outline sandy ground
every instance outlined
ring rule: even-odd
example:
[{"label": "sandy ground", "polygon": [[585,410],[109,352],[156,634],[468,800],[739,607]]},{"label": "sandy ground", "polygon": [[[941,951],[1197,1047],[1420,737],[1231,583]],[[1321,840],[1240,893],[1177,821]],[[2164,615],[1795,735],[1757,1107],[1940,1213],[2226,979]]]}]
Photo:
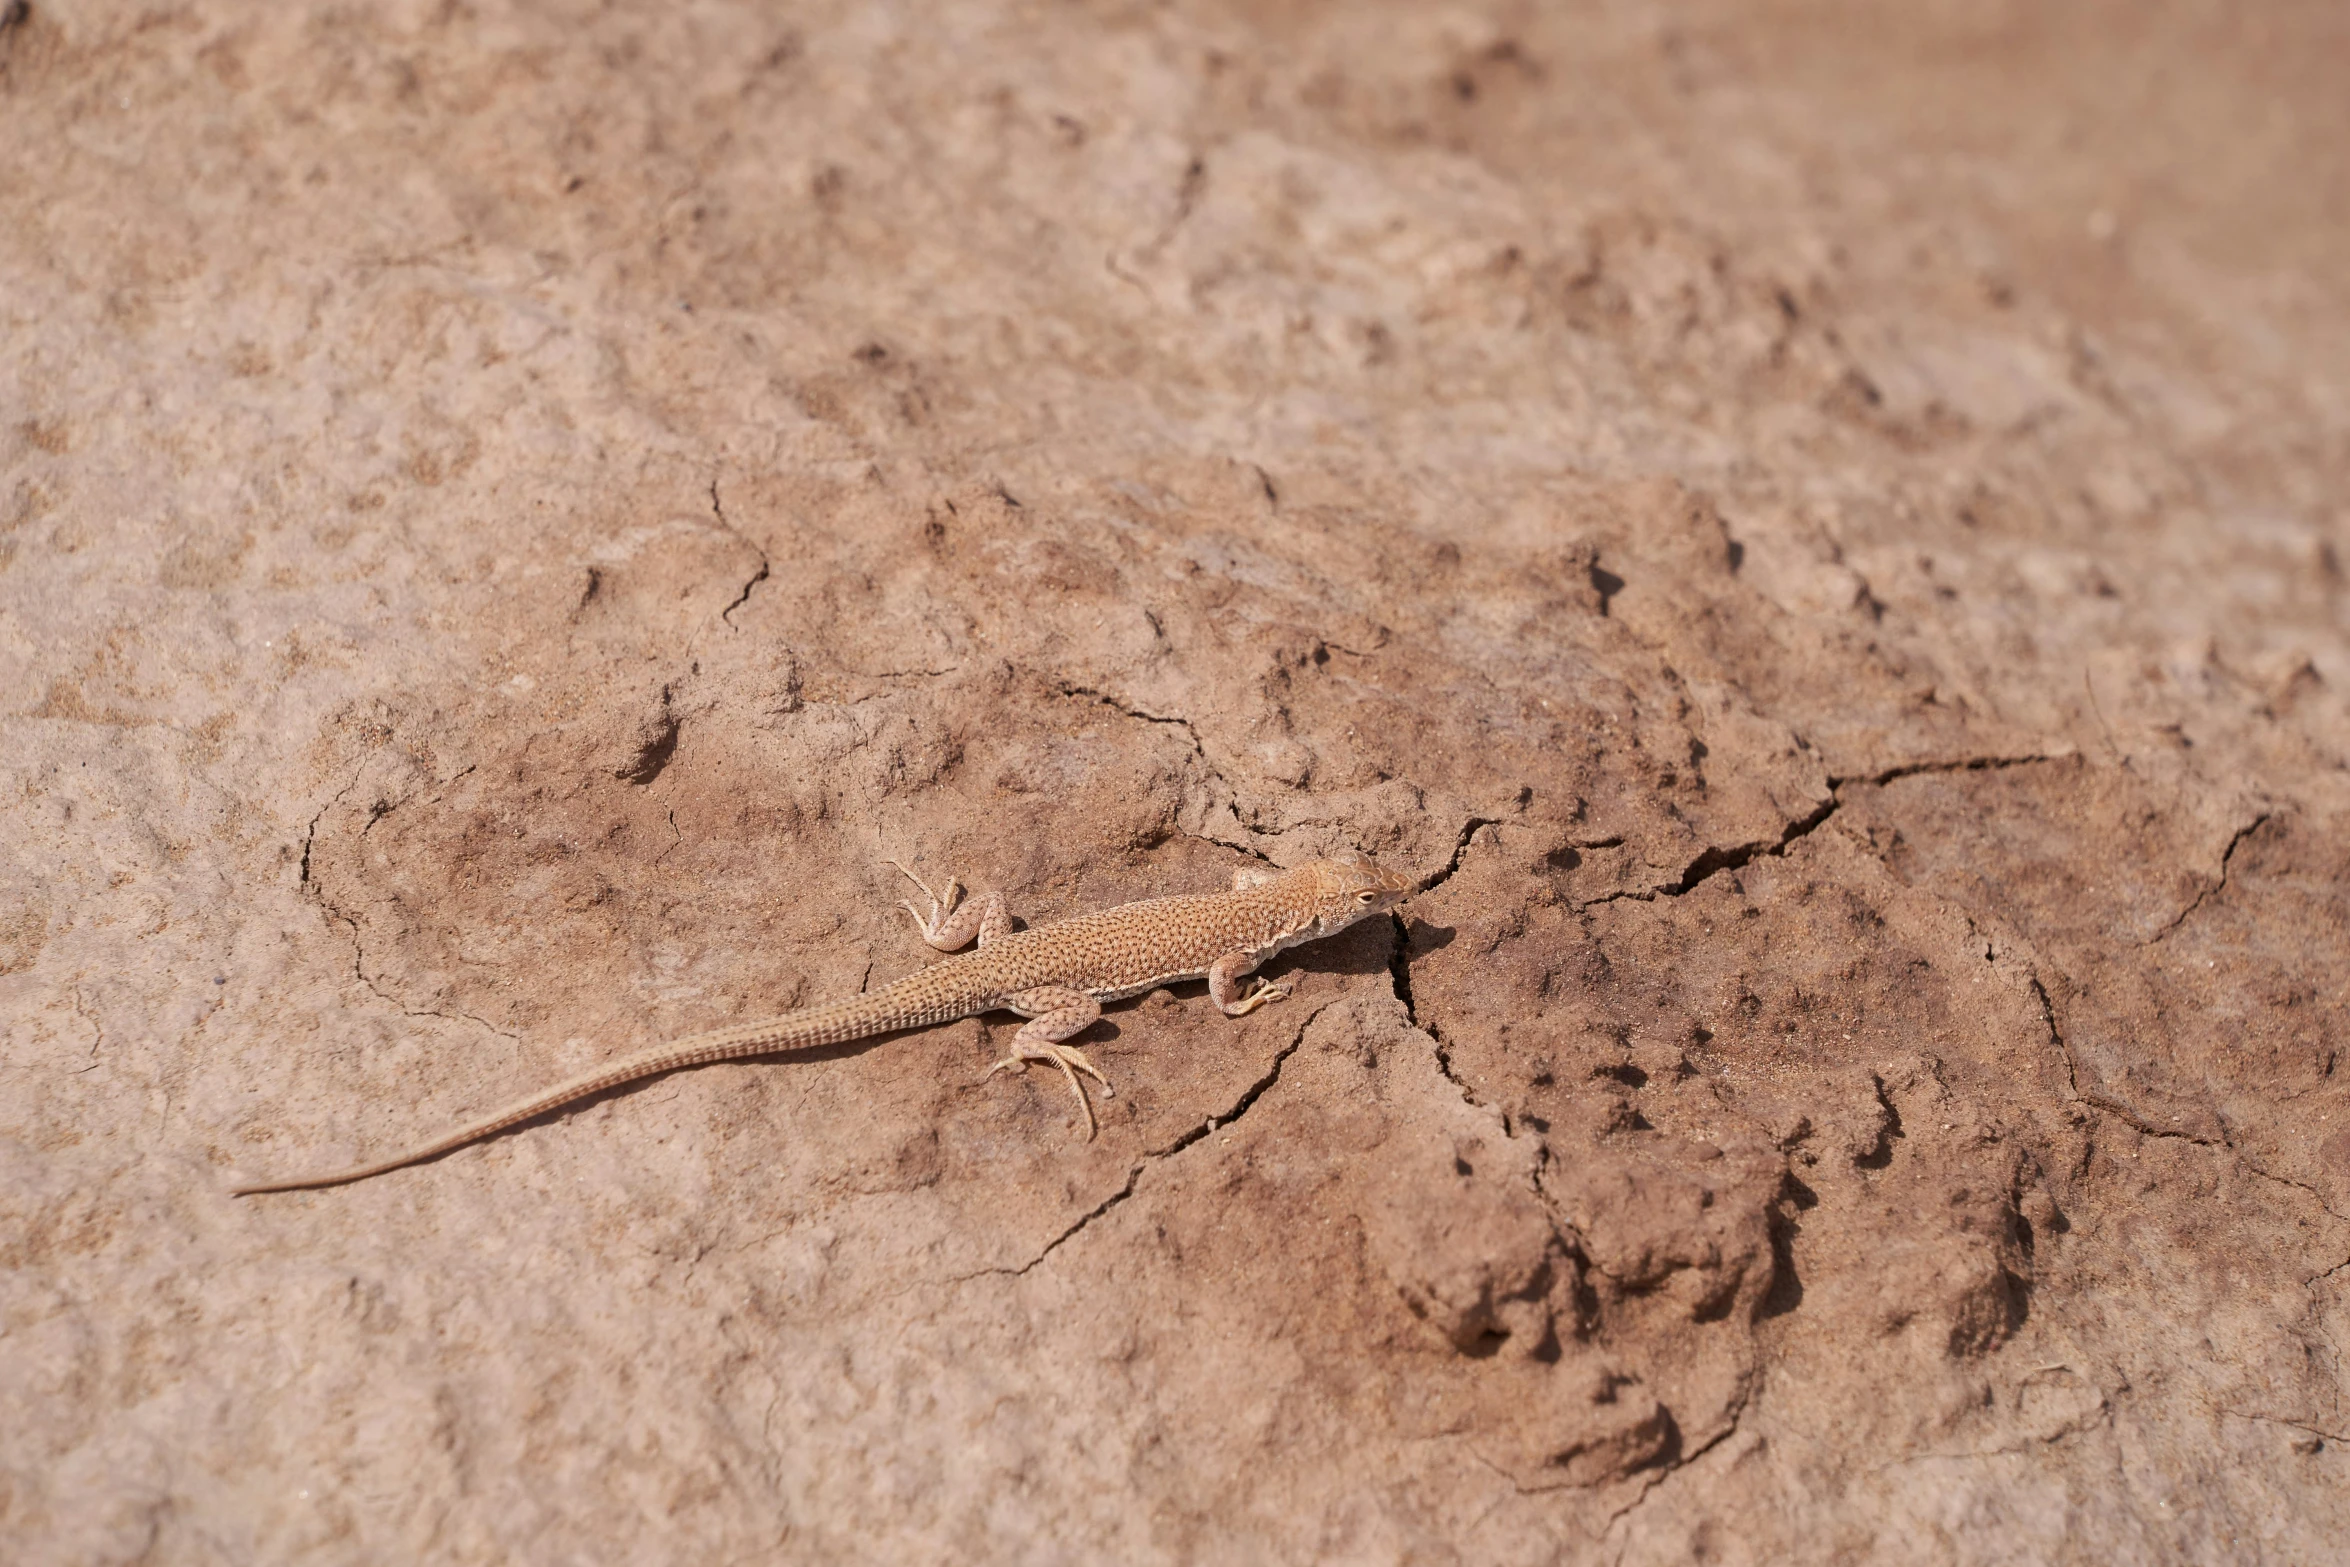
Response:
[{"label": "sandy ground", "polygon": [[[12,1562],[2320,1562],[2350,1536],[2350,582],[2350,39],[2339,4],[2210,5],[113,5],[34,0],[0,25],[0,1524]],[[886,857],[1002,891],[1036,921],[1353,845],[1425,882],[1402,914],[1281,959],[1293,998],[1230,1021],[1190,985],[1116,1008],[1085,1039],[1119,1089],[1088,1144],[1057,1076],[976,1079],[1007,1019],[671,1076],[360,1186],[232,1201],[228,1183],[382,1152],[622,1050],[855,992],[926,962]]]}]

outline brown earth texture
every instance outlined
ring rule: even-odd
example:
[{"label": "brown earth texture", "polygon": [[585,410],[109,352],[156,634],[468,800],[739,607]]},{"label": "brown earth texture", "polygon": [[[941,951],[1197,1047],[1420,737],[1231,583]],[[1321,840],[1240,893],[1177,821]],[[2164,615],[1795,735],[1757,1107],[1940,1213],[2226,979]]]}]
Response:
[{"label": "brown earth texture", "polygon": [[[2350,12],[2325,3],[1084,4],[30,3],[0,9],[0,1547],[10,1563],[2324,1563],[2350,1532]],[[1422,885],[1400,910],[1272,964],[1296,994],[1236,1021],[1188,984],[1113,1008],[1082,1040],[1117,1088],[1090,1143],[1056,1073],[977,1078],[1018,1024],[1006,1016],[661,1077],[356,1186],[237,1200],[228,1185],[384,1153],[607,1057],[871,988],[928,961],[888,859],[1001,892],[1033,923],[1351,846]]]}]

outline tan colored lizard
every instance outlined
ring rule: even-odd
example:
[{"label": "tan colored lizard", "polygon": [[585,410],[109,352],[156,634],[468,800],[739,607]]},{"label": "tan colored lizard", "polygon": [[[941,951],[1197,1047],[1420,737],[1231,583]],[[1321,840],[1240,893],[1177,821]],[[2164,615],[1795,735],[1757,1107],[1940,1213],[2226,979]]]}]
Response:
[{"label": "tan colored lizard", "polygon": [[1090,1141],[1097,1127],[1079,1072],[1110,1086],[1080,1048],[1062,1043],[1099,1019],[1102,1003],[1204,976],[1219,1010],[1235,1018],[1288,996],[1288,987],[1263,981],[1243,995],[1240,980],[1282,949],[1329,936],[1394,905],[1415,885],[1359,855],[1345,854],[1283,871],[1249,866],[1236,872],[1230,892],[1153,898],[1016,932],[1000,892],[960,903],[961,885],[950,878],[942,897],[900,866],[932,902],[928,916],[904,901],[931,947],[952,952],[977,939],[977,950],[941,961],[864,996],[685,1038],[582,1074],[394,1157],[339,1172],[237,1186],[234,1195],[308,1189],[356,1181],[420,1162],[612,1087],[684,1067],[830,1044],[935,1025],[1001,1008],[1031,1019],[1015,1035],[1010,1053],[983,1076],[1041,1061],[1058,1067],[1078,1097]]}]

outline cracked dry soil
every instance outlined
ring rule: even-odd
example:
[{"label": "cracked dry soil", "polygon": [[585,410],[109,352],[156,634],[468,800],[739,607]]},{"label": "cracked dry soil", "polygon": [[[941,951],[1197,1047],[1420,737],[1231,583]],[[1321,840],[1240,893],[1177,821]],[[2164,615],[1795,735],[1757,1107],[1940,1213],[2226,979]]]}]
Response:
[{"label": "cracked dry soil", "polygon": [[[2320,1562],[2350,1537],[2350,846],[2350,376],[2344,38],[2325,7],[1898,10],[1818,3],[1543,6],[117,6],[32,0],[0,35],[0,1534],[19,1563],[543,1561]],[[1288,955],[1293,1000],[1227,1021],[1188,987],[1114,1009],[1087,1041],[1120,1090],[1084,1144],[1057,1078],[974,1083],[1002,1020],[663,1078],[357,1187],[232,1203],[226,1181],[380,1151],[619,1051],[853,992],[924,961],[886,857],[1006,890],[1030,920],[1185,888],[1351,843],[1426,881],[1400,917]]]}]

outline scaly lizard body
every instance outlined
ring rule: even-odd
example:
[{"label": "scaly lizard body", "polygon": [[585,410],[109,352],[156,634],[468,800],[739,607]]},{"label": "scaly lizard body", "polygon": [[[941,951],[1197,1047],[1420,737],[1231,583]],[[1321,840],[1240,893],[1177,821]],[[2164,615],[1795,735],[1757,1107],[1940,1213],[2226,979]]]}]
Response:
[{"label": "scaly lizard body", "polygon": [[1078,1096],[1090,1140],[1096,1124],[1078,1072],[1110,1085],[1080,1049],[1061,1043],[1099,1019],[1102,1002],[1137,995],[1177,981],[1205,977],[1219,1010],[1235,1018],[1288,996],[1288,987],[1262,982],[1244,995],[1238,982],[1262,963],[1288,947],[1331,935],[1398,902],[1413,885],[1359,856],[1347,855],[1281,871],[1244,867],[1230,892],[1149,899],[1017,932],[1000,893],[989,893],[958,907],[959,883],[949,880],[943,898],[905,871],[932,901],[928,917],[905,902],[930,946],[952,952],[978,938],[977,950],[941,961],[863,996],[682,1039],[583,1074],[389,1159],[339,1172],[238,1186],[234,1196],[321,1187],[364,1179],[430,1158],[615,1086],[689,1066],[837,1043],[1008,1009],[1030,1019],[1015,1035],[1012,1052],[985,1075],[1037,1061],[1057,1066]]}]

